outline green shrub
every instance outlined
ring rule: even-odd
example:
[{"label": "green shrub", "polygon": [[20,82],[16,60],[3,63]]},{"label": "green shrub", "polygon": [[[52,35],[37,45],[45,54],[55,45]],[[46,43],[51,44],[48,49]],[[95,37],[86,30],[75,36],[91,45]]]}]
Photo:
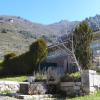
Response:
[{"label": "green shrub", "polygon": [[35,81],[46,81],[47,79],[47,75],[42,74],[38,73],[37,73],[35,77]]},{"label": "green shrub", "polygon": [[80,72],[77,72],[69,74],[69,77],[76,78],[74,79],[79,79],[80,77]]},{"label": "green shrub", "polygon": [[61,76],[61,81],[72,82],[70,81],[74,82],[72,81],[76,82],[81,81],[81,77],[80,72],[77,72],[69,74],[68,73],[62,77]]},{"label": "green shrub", "polygon": [[35,70],[38,70],[38,67],[40,63],[44,60],[45,60],[46,57],[48,52],[46,43],[43,39],[39,39],[33,43],[32,44],[30,47],[30,50],[27,52],[19,56],[15,56],[17,55],[15,53],[11,53],[4,56],[3,69],[4,70],[0,73],[2,76],[2,74],[6,75],[4,74],[10,75],[15,74],[13,75],[18,75],[33,74],[31,73]]},{"label": "green shrub", "polygon": [[6,54],[4,57],[4,61],[7,60],[12,59],[17,56],[16,55],[15,53],[8,53],[10,54]]},{"label": "green shrub", "polygon": [[3,29],[2,28],[1,33],[7,33],[7,29]]},{"label": "green shrub", "polygon": [[81,69],[86,70],[86,69],[90,69],[92,65],[92,58],[93,60],[92,55],[92,48],[91,50],[90,45],[93,39],[92,29],[90,28],[87,22],[84,21],[80,23],[75,29],[73,35],[73,42],[75,53],[76,59],[80,61],[78,61],[79,63],[80,66],[81,64]]},{"label": "green shrub", "polygon": [[3,69],[3,62],[1,60],[0,65],[0,73]]}]

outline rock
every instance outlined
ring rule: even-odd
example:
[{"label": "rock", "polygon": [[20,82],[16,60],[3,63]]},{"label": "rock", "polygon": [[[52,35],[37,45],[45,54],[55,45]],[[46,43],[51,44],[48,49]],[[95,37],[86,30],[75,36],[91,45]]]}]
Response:
[{"label": "rock", "polygon": [[45,94],[47,89],[46,88],[44,84],[42,83],[38,83],[40,82],[36,83],[33,83],[29,85],[29,89],[28,94],[32,95],[37,94]]},{"label": "rock", "polygon": [[3,94],[8,93],[14,93],[18,92],[20,88],[19,83],[15,82],[5,81],[1,81],[0,84],[0,93],[5,93]]}]

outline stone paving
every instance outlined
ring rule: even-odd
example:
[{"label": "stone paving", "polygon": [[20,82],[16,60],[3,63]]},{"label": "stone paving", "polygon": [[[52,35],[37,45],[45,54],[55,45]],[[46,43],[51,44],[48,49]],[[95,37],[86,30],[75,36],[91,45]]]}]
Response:
[{"label": "stone paving", "polygon": [[[65,100],[65,99],[57,98],[49,97],[46,95],[42,96],[44,95],[32,95],[34,96],[30,95],[19,95],[13,96],[15,95],[9,96],[8,96],[0,94],[0,100]],[[68,99],[66,99],[66,100],[67,100]]]},{"label": "stone paving", "polygon": [[5,96],[0,96],[0,100],[20,100],[22,99],[17,99],[13,97]]},{"label": "stone paving", "polygon": [[5,96],[0,96],[0,100],[64,100],[62,99],[50,98],[42,98],[30,99],[18,99],[13,97]]}]

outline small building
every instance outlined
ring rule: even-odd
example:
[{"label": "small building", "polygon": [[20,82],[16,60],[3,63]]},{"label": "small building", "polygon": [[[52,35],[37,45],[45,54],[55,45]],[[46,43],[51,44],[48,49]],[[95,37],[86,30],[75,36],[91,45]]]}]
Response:
[{"label": "small building", "polygon": [[62,76],[66,73],[72,73],[78,71],[79,71],[77,66],[76,66],[74,58],[73,60],[73,55],[69,52],[68,52],[64,49],[62,45],[58,44],[60,45],[55,46],[57,45],[47,47],[49,48],[49,52],[48,57],[46,61],[46,62],[41,64],[41,69],[44,70],[45,68],[49,77],[55,77],[56,80],[58,78],[56,77],[61,77]]}]

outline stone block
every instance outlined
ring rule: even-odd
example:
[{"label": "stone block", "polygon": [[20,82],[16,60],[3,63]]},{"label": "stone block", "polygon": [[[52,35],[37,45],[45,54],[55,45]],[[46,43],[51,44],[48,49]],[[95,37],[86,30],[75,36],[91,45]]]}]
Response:
[{"label": "stone block", "polygon": [[6,81],[0,81],[0,92],[2,93],[6,93],[6,92],[10,93],[14,93],[18,92],[20,87],[18,82]]},{"label": "stone block", "polygon": [[73,86],[74,86],[75,82],[61,82],[61,84],[59,85],[64,86],[68,86],[66,87],[70,86],[68,87]]},{"label": "stone block", "polygon": [[80,86],[74,86],[74,90],[80,90]]},{"label": "stone block", "polygon": [[29,83],[27,82],[22,82],[24,83],[20,83],[20,91],[19,92],[23,94],[28,94]]},{"label": "stone block", "polygon": [[45,94],[47,90],[45,84],[43,83],[38,83],[40,82],[36,83],[38,82],[34,83],[36,82],[32,83],[29,85],[29,87],[28,94],[33,95],[35,95],[40,94],[38,95],[42,94]]},{"label": "stone block", "polygon": [[81,86],[81,82],[75,82],[76,87],[77,86]]},{"label": "stone block", "polygon": [[34,76],[28,76],[28,82],[32,82],[30,83],[34,82],[35,78]]},{"label": "stone block", "polygon": [[96,88],[91,86],[90,88],[90,92],[95,92],[96,90]]}]

